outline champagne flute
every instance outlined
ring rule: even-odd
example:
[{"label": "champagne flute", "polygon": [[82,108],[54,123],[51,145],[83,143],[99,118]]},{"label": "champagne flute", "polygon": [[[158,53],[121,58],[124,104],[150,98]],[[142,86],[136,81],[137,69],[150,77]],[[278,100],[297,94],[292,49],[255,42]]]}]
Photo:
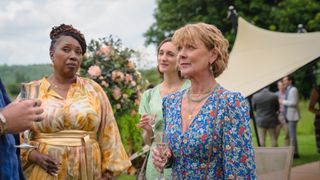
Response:
[{"label": "champagne flute", "polygon": [[[58,160],[59,162],[60,165],[60,158],[59,150],[57,149],[49,149],[48,155],[56,160]],[[54,180],[58,180],[58,173],[53,175],[54,179]]]},{"label": "champagne flute", "polygon": [[[61,162],[60,164],[61,160],[60,155],[60,150],[58,149],[49,149],[48,155],[56,161],[58,161],[58,169],[60,168]],[[56,172],[58,173],[52,175],[54,179],[54,180],[58,180],[59,178],[58,179],[59,172]]]},{"label": "champagne flute", "polygon": [[[167,141],[165,139],[167,138],[163,136],[166,134],[163,132],[161,132],[159,133],[162,138],[161,138],[162,140],[161,141],[156,143],[156,147],[158,151],[160,154],[162,161],[163,159],[165,164],[166,164],[168,160],[168,151],[169,149]],[[167,180],[164,175],[164,167],[160,172],[159,178],[158,176],[155,180]]]},{"label": "champagne flute", "polygon": [[149,138],[154,139],[156,136],[155,129],[156,123],[156,119],[157,115],[155,114],[150,114],[148,115],[150,118],[149,125],[152,127],[153,135],[154,136]]},{"label": "champagne flute", "polygon": [[[33,98],[31,98],[30,91],[28,94],[27,87],[31,88],[25,83],[21,83],[21,87],[20,94],[21,100],[32,99],[36,99],[38,97],[39,91],[39,85],[36,85],[35,88],[35,93],[33,94]],[[15,145],[16,148],[28,149],[31,148],[37,148],[37,146],[32,145],[28,143],[29,141],[29,134],[30,130],[28,129],[23,132],[23,137],[24,141],[23,143],[19,145]]]}]

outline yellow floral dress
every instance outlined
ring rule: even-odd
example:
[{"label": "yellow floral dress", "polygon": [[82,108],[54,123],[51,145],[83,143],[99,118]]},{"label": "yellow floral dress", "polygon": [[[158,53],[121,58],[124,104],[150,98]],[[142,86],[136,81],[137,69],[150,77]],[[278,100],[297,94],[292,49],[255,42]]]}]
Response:
[{"label": "yellow floral dress", "polygon": [[[38,146],[37,150],[41,153],[48,154],[60,160],[61,164],[58,179],[99,179],[102,173],[108,170],[118,174],[130,167],[131,163],[122,144],[119,132],[112,110],[110,103],[103,89],[96,83],[92,80],[84,78],[78,77],[76,83],[72,84],[69,89],[65,99],[51,89],[51,85],[46,77],[40,80],[28,83],[27,90],[28,94],[34,94],[38,91],[38,98],[42,100],[42,105],[44,108],[45,119],[41,122],[35,122],[31,130],[31,134],[30,143]],[[28,161],[28,156],[31,150],[23,150],[22,155],[23,167],[25,175],[27,179],[55,179],[50,175],[43,169],[35,163]]]}]

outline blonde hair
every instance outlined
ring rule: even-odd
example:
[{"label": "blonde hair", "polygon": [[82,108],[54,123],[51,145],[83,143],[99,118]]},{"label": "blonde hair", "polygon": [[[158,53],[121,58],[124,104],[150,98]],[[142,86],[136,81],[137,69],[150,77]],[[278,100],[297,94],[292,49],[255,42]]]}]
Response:
[{"label": "blonde hair", "polygon": [[226,68],[228,63],[229,54],[228,53],[228,47],[229,43],[224,37],[220,30],[216,26],[204,23],[196,23],[194,24],[188,24],[176,30],[172,38],[172,41],[178,48],[187,45],[195,45],[197,41],[201,41],[205,45],[208,50],[214,49],[217,53],[217,58],[212,65],[212,73],[214,77],[218,77]]}]

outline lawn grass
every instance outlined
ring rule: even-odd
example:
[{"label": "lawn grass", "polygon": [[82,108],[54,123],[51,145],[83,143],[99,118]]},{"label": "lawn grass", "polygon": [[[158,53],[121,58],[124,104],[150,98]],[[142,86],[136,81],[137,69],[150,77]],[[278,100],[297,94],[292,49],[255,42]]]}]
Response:
[{"label": "lawn grass", "polygon": [[[300,158],[298,159],[294,159],[293,162],[293,166],[296,166],[320,160],[320,153],[317,153],[315,139],[313,121],[314,123],[314,115],[308,111],[307,106],[308,108],[308,101],[301,101],[299,105],[301,114],[301,118],[297,126],[297,131],[299,150]],[[119,177],[119,180],[134,180],[136,176],[134,176],[123,175]],[[278,140],[279,147],[284,145],[284,136],[282,131],[281,133]],[[256,136],[253,129],[252,128],[253,134],[253,142],[254,146],[257,146]],[[270,146],[270,140],[267,134],[266,146]]]},{"label": "lawn grass", "polygon": [[[300,158],[298,159],[294,159],[293,164],[293,166],[301,165],[307,163],[320,160],[320,153],[317,153],[317,151],[314,132],[314,124],[313,126],[314,119],[314,115],[308,111],[308,101],[301,101],[299,105],[300,110],[301,114],[301,118],[297,126],[297,135],[299,148],[299,152]],[[282,131],[281,133],[278,142],[279,146],[283,146],[284,144],[284,136]],[[253,129],[253,140],[254,146],[257,146],[257,142],[255,134]],[[267,134],[266,145],[270,147],[270,140],[268,135]]]}]

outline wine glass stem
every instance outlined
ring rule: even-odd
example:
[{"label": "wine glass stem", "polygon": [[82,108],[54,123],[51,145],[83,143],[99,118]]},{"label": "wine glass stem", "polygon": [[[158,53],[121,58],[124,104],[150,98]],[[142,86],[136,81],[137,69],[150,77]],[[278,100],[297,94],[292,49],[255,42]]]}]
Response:
[{"label": "wine glass stem", "polygon": [[25,130],[24,133],[24,143],[27,144],[28,144],[28,140],[29,130]]}]

